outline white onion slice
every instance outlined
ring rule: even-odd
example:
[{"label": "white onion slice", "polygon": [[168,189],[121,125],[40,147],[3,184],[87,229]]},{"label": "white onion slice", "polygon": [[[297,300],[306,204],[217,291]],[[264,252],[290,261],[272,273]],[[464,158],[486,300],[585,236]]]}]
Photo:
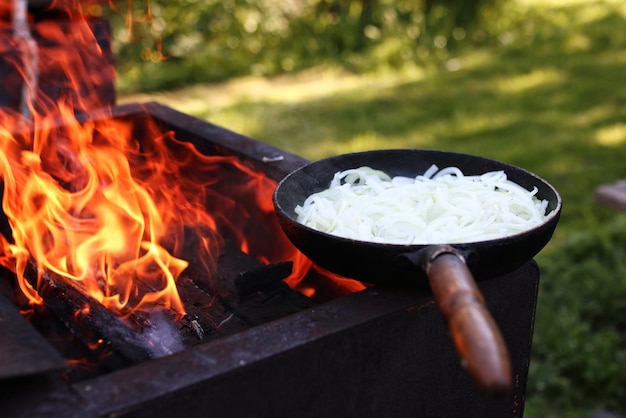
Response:
[{"label": "white onion slice", "polygon": [[334,235],[364,241],[394,244],[432,244],[474,242],[500,238],[528,230],[544,222],[547,217],[546,210],[548,201],[536,199],[537,187],[530,191],[507,179],[505,171],[495,171],[473,176],[465,176],[458,167],[448,167],[441,170],[434,164],[425,173],[414,178],[397,176],[392,178],[384,172],[367,167],[351,169],[335,173],[328,189],[313,194],[294,209],[300,223],[320,231]]}]

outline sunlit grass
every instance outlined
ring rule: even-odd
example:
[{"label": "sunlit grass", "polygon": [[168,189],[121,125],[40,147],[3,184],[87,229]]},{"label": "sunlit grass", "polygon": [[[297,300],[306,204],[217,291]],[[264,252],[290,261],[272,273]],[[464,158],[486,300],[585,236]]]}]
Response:
[{"label": "sunlit grass", "polygon": [[534,69],[530,72],[525,74],[516,74],[512,76],[494,80],[502,94],[511,93],[519,93],[534,88],[540,88],[543,86],[553,85],[562,82],[568,75],[564,72],[553,68],[545,69],[537,68],[539,69]]},{"label": "sunlit grass", "polygon": [[626,142],[626,123],[618,123],[613,125],[607,126],[597,130],[595,137],[596,142],[600,145],[607,146],[618,146]]},{"label": "sunlit grass", "polygon": [[416,66],[400,72],[380,72],[364,75],[355,75],[333,67],[311,69],[305,72],[269,78],[253,77],[244,77],[217,84],[199,84],[175,90],[146,94],[133,94],[120,97],[120,102],[155,100],[189,114],[209,114],[219,119],[223,113],[228,113],[229,108],[244,103],[289,103],[296,104],[320,99],[340,93],[366,89],[371,92],[403,82],[419,80],[425,77],[424,71]]}]

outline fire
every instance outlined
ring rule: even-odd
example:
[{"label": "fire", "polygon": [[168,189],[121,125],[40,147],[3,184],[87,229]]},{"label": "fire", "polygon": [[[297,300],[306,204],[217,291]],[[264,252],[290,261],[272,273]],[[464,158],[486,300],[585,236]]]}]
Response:
[{"label": "fire", "polygon": [[[16,44],[23,55],[13,63],[23,83],[20,110],[0,109],[0,174],[3,186],[2,207],[10,228],[0,235],[0,264],[14,271],[21,290],[34,305],[42,302],[41,292],[47,280],[64,280],[107,307],[124,315],[136,310],[148,310],[158,307],[170,309],[183,316],[185,309],[176,287],[177,278],[192,264],[201,266],[208,281],[213,276],[220,251],[226,238],[236,243],[240,249],[264,262],[293,258],[295,265],[290,284],[294,287],[312,265],[283,237],[274,215],[270,196],[276,183],[233,156],[208,156],[149,121],[139,130],[132,121],[110,118],[110,105],[98,94],[106,80],[114,77],[114,70],[95,40],[91,25],[80,13],[79,2],[68,2],[68,13],[72,18],[71,30],[46,22],[35,25],[36,33],[47,40],[46,45],[36,44],[31,32],[24,26],[16,28]],[[47,72],[63,74],[56,89],[44,90],[38,81]],[[14,14],[26,13],[24,2],[15,1]],[[24,25],[28,18],[14,19],[15,26]],[[269,247],[266,236],[276,237]],[[88,119],[80,116],[86,111],[92,116]]]},{"label": "fire", "polygon": [[[37,290],[47,275],[63,278],[107,307],[122,313],[161,306],[183,314],[185,310],[176,290],[176,280],[189,264],[182,256],[189,253],[189,241],[194,243],[193,263],[201,264],[208,278],[215,272],[217,258],[225,236],[234,241],[241,250],[267,262],[298,253],[281,236],[271,205],[271,195],[276,183],[232,156],[209,156],[201,154],[190,144],[178,140],[172,132],[162,132],[152,123],[144,132],[150,136],[142,141],[134,137],[132,123],[107,118],[79,123],[65,111],[62,126],[43,116],[32,135],[15,135],[6,130],[0,131],[0,170],[4,183],[3,209],[12,229],[12,242],[2,239],[2,263],[16,272],[21,289],[34,304],[42,302]],[[30,264],[35,264],[39,276],[37,284],[30,283],[26,273]],[[263,239],[269,235],[278,237],[269,249]]]},{"label": "fire", "polygon": [[[28,135],[14,135],[5,129],[0,134],[0,146],[3,152],[0,169],[4,183],[3,209],[11,226],[13,243],[3,242],[3,253],[9,258],[2,263],[11,267],[13,261],[21,289],[36,304],[42,300],[24,275],[29,263],[36,263],[40,282],[43,274],[53,274],[68,280],[106,306],[121,312],[131,301],[138,308],[157,299],[180,313],[184,310],[175,290],[175,280],[188,263],[173,256],[161,245],[167,233],[167,216],[163,216],[164,204],[156,200],[158,191],[148,191],[134,175],[130,157],[135,145],[127,139],[129,134],[119,126],[112,125],[97,129],[93,123],[67,125],[67,129],[50,127],[51,117],[41,115],[35,124],[35,131]],[[141,293],[133,279],[134,275],[147,280],[156,297],[135,302],[132,298]],[[65,107],[59,110],[64,122],[72,113]],[[5,119],[3,125],[8,127],[11,119]]]}]

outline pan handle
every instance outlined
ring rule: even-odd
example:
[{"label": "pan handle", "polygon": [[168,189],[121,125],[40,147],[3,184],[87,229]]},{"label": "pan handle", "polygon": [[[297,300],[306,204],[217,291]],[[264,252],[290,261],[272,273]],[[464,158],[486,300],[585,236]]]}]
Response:
[{"label": "pan handle", "polygon": [[424,249],[426,254],[422,254],[422,267],[428,275],[430,286],[441,312],[446,320],[462,364],[478,385],[490,395],[498,396],[506,393],[512,386],[512,375],[509,355],[503,338],[493,318],[486,307],[484,299],[461,253],[452,246],[431,246]]}]

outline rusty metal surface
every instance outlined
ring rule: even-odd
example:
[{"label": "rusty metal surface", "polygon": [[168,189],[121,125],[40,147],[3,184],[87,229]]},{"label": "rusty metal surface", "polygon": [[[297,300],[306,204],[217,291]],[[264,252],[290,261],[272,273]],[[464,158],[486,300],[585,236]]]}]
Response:
[{"label": "rusty metal surface", "polygon": [[522,417],[539,276],[536,263],[530,262],[517,271],[501,278],[481,282],[480,287],[510,349],[515,387],[503,398],[489,398],[471,382],[459,364],[443,320],[429,292],[422,290],[401,291],[383,288],[373,288],[215,342],[197,346],[182,353],[74,385],[75,389],[99,416],[149,417],[196,416],[232,417],[239,416],[273,417],[282,416],[317,417],[375,416],[380,417],[416,416],[427,417]]},{"label": "rusty metal surface", "polygon": [[185,114],[155,102],[150,102],[143,104],[133,104],[117,106],[118,113],[122,114],[126,112],[131,114],[146,111],[155,119],[162,122],[166,126],[176,132],[177,139],[184,141],[192,142],[200,152],[207,154],[233,154],[252,163],[261,169],[269,177],[277,181],[282,179],[285,175],[307,163],[308,161],[296,155],[223,128],[206,121]]},{"label": "rusty metal surface", "polygon": [[66,362],[60,355],[20,314],[17,309],[4,295],[0,293],[0,379],[6,379],[60,370],[66,367]]}]

